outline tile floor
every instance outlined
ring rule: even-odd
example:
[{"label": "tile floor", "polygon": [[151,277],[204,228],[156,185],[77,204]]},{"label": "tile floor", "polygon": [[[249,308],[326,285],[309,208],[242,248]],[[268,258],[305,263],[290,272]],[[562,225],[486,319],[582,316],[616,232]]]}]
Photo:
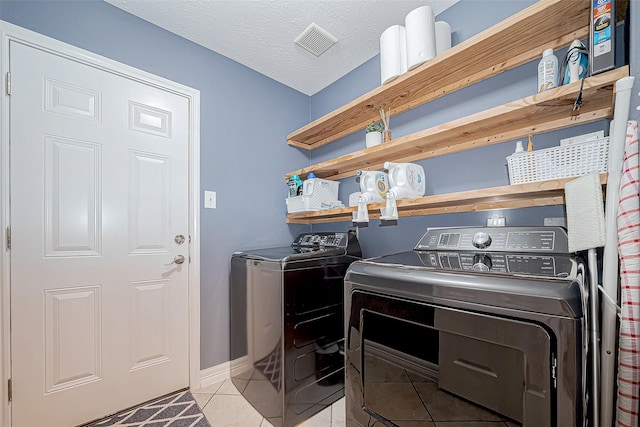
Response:
[{"label": "tile floor", "polygon": [[[213,427],[273,427],[270,423],[255,409],[244,398],[229,379],[201,389],[191,390],[194,397],[212,426]],[[322,411],[306,421],[297,426],[301,427],[345,427],[345,416],[344,397],[330,407]]]},{"label": "tile floor", "polygon": [[[390,406],[394,412],[400,411],[402,415],[413,414],[412,421],[396,414],[387,414],[399,427],[515,427],[521,425],[505,420],[498,416],[433,389],[433,385],[417,376],[404,372],[405,379],[399,381],[389,377],[384,383],[377,384],[387,389],[371,390],[373,398],[388,399],[392,396],[403,396]],[[273,427],[270,423],[247,402],[229,379],[208,387],[191,391],[193,396],[202,409],[212,427]],[[343,397],[330,407],[297,426],[298,427],[345,427],[345,401]],[[407,393],[395,388],[404,386],[404,384],[413,386],[416,393]],[[377,426],[383,427],[382,423],[373,423]],[[425,412],[424,417],[419,416],[421,411]],[[425,398],[429,394],[431,398]]]}]

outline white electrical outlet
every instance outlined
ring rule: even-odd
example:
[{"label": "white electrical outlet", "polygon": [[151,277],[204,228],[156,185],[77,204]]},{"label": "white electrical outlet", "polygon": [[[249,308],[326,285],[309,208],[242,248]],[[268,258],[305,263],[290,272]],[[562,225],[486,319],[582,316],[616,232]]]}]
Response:
[{"label": "white electrical outlet", "polygon": [[493,213],[491,217],[487,219],[487,221],[486,225],[489,226],[505,226],[506,224],[506,218],[504,217],[500,217],[497,213]]},{"label": "white electrical outlet", "polygon": [[206,208],[215,209],[217,204],[216,199],[216,192],[214,191],[204,191],[204,207]]},{"label": "white electrical outlet", "polygon": [[550,217],[552,218],[547,217],[549,218],[544,218],[544,226],[561,226],[566,227],[566,222],[564,217]]}]

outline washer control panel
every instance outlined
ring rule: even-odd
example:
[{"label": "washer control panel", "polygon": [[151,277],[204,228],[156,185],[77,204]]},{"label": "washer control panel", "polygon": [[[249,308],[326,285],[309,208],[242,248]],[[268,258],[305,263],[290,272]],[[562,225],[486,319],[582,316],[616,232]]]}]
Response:
[{"label": "washer control panel", "polygon": [[420,256],[424,265],[433,268],[452,270],[471,270],[481,272],[491,272],[554,277],[568,277],[575,274],[575,263],[569,255],[537,255],[519,254],[464,252],[422,251]]},{"label": "washer control panel", "polygon": [[416,246],[415,250],[471,251],[496,252],[554,253],[569,253],[566,231],[560,227],[542,227],[498,227],[430,229],[422,237]]}]

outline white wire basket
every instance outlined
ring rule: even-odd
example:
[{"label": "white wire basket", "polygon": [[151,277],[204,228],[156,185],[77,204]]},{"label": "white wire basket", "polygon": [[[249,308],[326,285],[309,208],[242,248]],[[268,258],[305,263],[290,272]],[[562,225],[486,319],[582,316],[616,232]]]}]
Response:
[{"label": "white wire basket", "polygon": [[337,201],[338,199],[339,182],[315,178],[312,186],[305,185],[305,192],[310,193],[298,196],[290,197],[285,199],[288,213],[315,211],[320,210],[323,202]]},{"label": "white wire basket", "polygon": [[515,153],[507,158],[510,184],[517,184],[586,175],[593,172],[607,173],[609,137],[600,139],[549,148],[530,152]]}]

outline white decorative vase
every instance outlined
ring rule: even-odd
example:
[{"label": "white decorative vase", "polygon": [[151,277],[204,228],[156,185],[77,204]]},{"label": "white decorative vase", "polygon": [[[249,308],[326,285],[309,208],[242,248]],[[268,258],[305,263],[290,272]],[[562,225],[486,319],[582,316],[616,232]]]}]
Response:
[{"label": "white decorative vase", "polygon": [[373,131],[374,132],[370,132],[366,133],[365,137],[366,147],[369,148],[378,145],[382,143],[383,136],[381,132]]}]

